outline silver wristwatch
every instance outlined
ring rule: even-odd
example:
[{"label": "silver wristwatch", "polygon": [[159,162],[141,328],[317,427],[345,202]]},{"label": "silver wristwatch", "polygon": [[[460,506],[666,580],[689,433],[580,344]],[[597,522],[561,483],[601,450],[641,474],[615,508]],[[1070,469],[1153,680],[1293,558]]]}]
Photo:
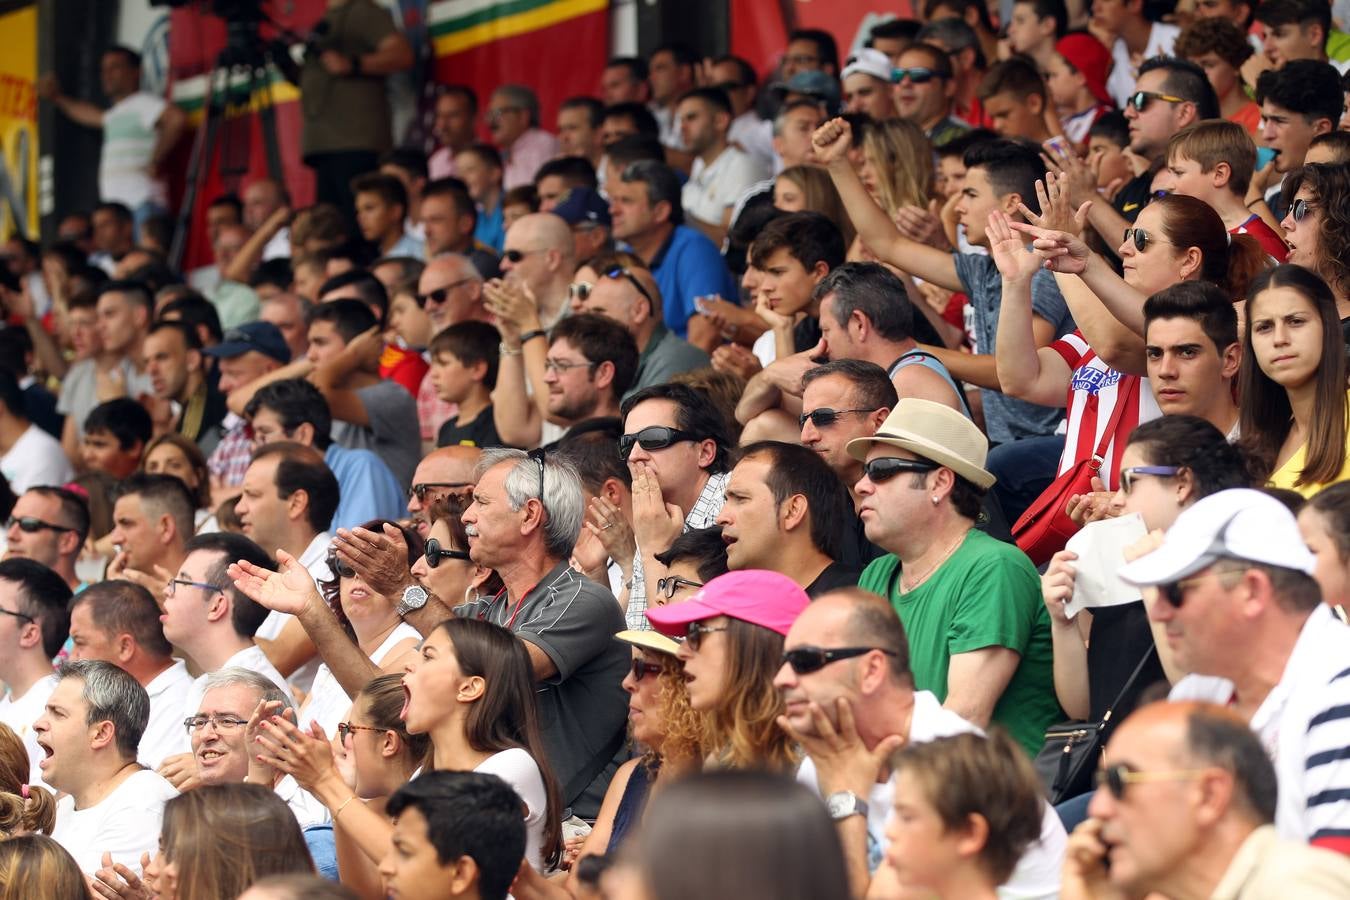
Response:
[{"label": "silver wristwatch", "polygon": [[860,815],[866,818],[868,813],[867,804],[851,791],[839,791],[829,795],[826,801],[827,808],[831,818],[836,821],[842,820],[854,815]]},{"label": "silver wristwatch", "polygon": [[401,618],[411,612],[421,609],[427,602],[429,595],[425,588],[418,585],[410,585],[404,589],[395,611]]}]

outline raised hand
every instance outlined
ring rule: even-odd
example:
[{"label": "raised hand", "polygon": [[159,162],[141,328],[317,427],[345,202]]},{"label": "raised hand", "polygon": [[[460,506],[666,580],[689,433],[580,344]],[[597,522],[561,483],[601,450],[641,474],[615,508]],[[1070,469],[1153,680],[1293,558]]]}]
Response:
[{"label": "raised hand", "polygon": [[827,166],[847,159],[846,155],[852,144],[852,126],[843,118],[833,118],[815,130],[812,136],[812,145],[819,163]]},{"label": "raised hand", "polygon": [[[105,900],[149,900],[154,895],[140,877],[128,866],[113,861],[111,853],[104,851],[101,858],[101,867],[86,881],[95,897]],[[149,853],[143,853],[141,858],[142,872],[149,867],[150,862]]]},{"label": "raised hand", "polygon": [[630,462],[629,466],[633,476],[632,493],[633,528],[637,544],[646,553],[653,554],[665,550],[675,538],[683,532],[685,513],[677,506],[665,502],[656,472],[646,462]]},{"label": "raised hand", "polygon": [[1036,181],[1036,191],[1040,214],[1034,213],[1023,203],[1019,202],[1019,210],[1028,223],[1053,231],[1062,231],[1078,236],[1083,234],[1092,203],[1090,199],[1075,207],[1070,201],[1070,194],[1066,180],[1048,171],[1045,179]]},{"label": "raised hand", "polygon": [[262,757],[257,751],[258,746],[257,741],[262,732],[261,725],[266,718],[281,714],[284,710],[285,704],[279,701],[260,701],[252,712],[245,728],[245,747],[248,754],[249,768],[247,772],[250,783],[269,784],[275,780],[275,770],[262,761]]},{"label": "raised hand", "polygon": [[1097,178],[1089,165],[1075,153],[1061,154],[1051,147],[1048,152],[1043,152],[1041,156],[1047,167],[1047,172],[1062,180],[1063,186],[1067,190],[1070,204],[1075,207],[1098,197]]},{"label": "raised hand", "polygon": [[493,279],[485,283],[483,293],[485,306],[494,314],[499,328],[506,334],[514,338],[528,331],[538,330],[540,326],[538,303],[527,286],[514,279]]},{"label": "raised hand", "polygon": [[334,763],[331,745],[317,722],[312,722],[308,734],[283,717],[274,715],[263,720],[256,742],[257,755],[262,762],[293,777],[305,789],[313,793],[320,782],[328,778],[342,779]]},{"label": "raised hand", "polygon": [[950,250],[940,216],[940,208],[937,200],[933,200],[927,209],[912,205],[905,205],[896,210],[893,220],[902,235],[911,240],[943,250]]},{"label": "raised hand", "polygon": [[714,370],[732,374],[738,376],[747,381],[763,368],[762,364],[752,351],[739,344],[724,344],[714,349],[711,355],[712,366]]},{"label": "raised hand", "polygon": [[190,752],[170,756],[161,761],[157,773],[168,781],[181,793],[194,788],[200,784],[195,756]]},{"label": "raised hand", "polygon": [[1011,222],[1006,214],[1000,210],[994,210],[989,213],[987,234],[991,256],[1004,279],[1009,282],[1028,282],[1041,268],[1042,260],[1037,254],[1028,252],[1022,240],[1011,228]]},{"label": "raised hand", "polygon": [[884,738],[870,751],[858,733],[850,700],[840,697],[836,702],[836,722],[832,722],[823,709],[813,701],[809,705],[813,734],[796,731],[786,715],[777,717],[778,727],[800,745],[815,764],[818,781],[823,795],[846,790],[866,798],[893,753],[906,742],[903,735],[891,735]]},{"label": "raised hand", "polygon": [[593,535],[601,544],[607,557],[620,565],[625,571],[626,577],[632,577],[628,570],[637,548],[632,525],[624,515],[621,509],[604,497],[596,497],[589,502],[584,524],[585,531]]},{"label": "raised hand", "polygon": [[777,312],[770,307],[766,297],[762,296],[755,301],[754,310],[756,314],[770,329],[779,330],[790,330],[794,324],[794,318]]},{"label": "raised hand", "polygon": [[322,602],[313,579],[305,568],[292,556],[284,550],[277,550],[279,571],[267,570],[245,560],[230,564],[227,573],[235,587],[251,599],[270,610],[298,616],[302,614],[310,604]]},{"label": "raised hand", "polygon": [[403,588],[410,583],[411,575],[406,541],[401,531],[387,522],[380,533],[363,528],[339,529],[332,545],[338,559],[350,565],[375,592],[386,597],[397,597]]},{"label": "raised hand", "polygon": [[1050,230],[1026,223],[1012,222],[1011,229],[1034,236],[1031,247],[1044,263],[1044,267],[1052,271],[1067,274],[1080,274],[1086,270],[1091,252],[1081,238],[1067,232]]}]

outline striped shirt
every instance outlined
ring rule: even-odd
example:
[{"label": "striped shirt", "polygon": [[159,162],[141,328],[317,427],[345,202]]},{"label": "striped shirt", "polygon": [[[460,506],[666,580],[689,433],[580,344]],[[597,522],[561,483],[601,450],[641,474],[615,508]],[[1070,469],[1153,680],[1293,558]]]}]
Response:
[{"label": "striped shirt", "polygon": [[1134,408],[1126,410],[1119,420],[1115,434],[1106,447],[1102,479],[1110,491],[1118,488],[1119,458],[1129,434],[1139,424],[1160,416],[1161,412],[1146,379],[1117,372],[1100,359],[1086,342],[1078,329],[1051,343],[1050,347],[1062,357],[1072,370],[1067,406],[1067,437],[1057,474],[1065,474],[1079,461],[1090,458],[1096,450],[1104,429],[1114,413],[1115,404],[1134,382],[1138,387]]}]

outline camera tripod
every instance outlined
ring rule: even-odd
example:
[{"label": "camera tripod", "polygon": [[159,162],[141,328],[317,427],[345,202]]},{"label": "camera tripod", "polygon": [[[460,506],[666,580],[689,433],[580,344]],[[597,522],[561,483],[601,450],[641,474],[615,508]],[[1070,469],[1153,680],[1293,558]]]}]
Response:
[{"label": "camera tripod", "polygon": [[[221,176],[241,176],[248,170],[251,130],[247,126],[255,114],[260,123],[269,177],[284,187],[282,162],[277,137],[272,85],[273,71],[289,76],[294,66],[283,41],[264,42],[258,33],[256,21],[227,21],[227,42],[208,74],[204,105],[204,119],[195,136],[186,174],[186,191],[179,213],[168,262],[176,270],[181,264],[196,203],[206,182],[213,159],[219,154]],[[230,117],[231,101],[241,93],[230,83],[238,70],[244,70],[243,112]],[[223,127],[238,126],[243,140],[229,141]]]}]

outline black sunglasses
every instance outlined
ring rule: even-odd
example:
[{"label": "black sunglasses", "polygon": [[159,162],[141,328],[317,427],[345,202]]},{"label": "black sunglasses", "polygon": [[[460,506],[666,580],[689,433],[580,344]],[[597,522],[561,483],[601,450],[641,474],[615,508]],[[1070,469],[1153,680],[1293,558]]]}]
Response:
[{"label": "black sunglasses", "polygon": [[1128,227],[1124,229],[1123,242],[1133,242],[1136,251],[1141,253],[1144,252],[1149,243],[1171,243],[1163,239],[1152,236],[1142,228],[1138,227]]},{"label": "black sunglasses", "polygon": [[355,577],[356,573],[354,568],[334,554],[330,553],[326,560],[330,571],[340,578],[350,578]]},{"label": "black sunglasses", "polygon": [[443,559],[470,560],[469,552],[459,550],[443,549],[437,539],[431,538],[426,541],[425,548],[425,557],[428,568],[437,568]]},{"label": "black sunglasses", "polygon": [[640,681],[648,675],[659,675],[662,668],[661,664],[651,663],[639,658],[633,658],[631,670],[635,682]]},{"label": "black sunglasses", "polygon": [[425,502],[427,492],[437,489],[446,489],[450,490],[471,488],[475,485],[471,482],[456,482],[450,483],[434,482],[414,483],[409,490],[409,496],[415,496],[419,502]]},{"label": "black sunglasses", "polygon": [[845,414],[867,414],[875,410],[858,408],[837,410],[829,408],[819,408],[810,412],[802,413],[799,417],[799,427],[804,427],[809,418],[815,428],[820,429],[832,426],[838,421],[839,417]]},{"label": "black sunglasses", "polygon": [[866,462],[863,466],[864,474],[873,482],[878,484],[883,483],[904,472],[917,472],[924,473],[936,470],[941,467],[936,463],[924,460],[913,460],[891,457],[879,457]]},{"label": "black sunglasses", "polygon": [[698,651],[704,636],[712,633],[725,632],[729,630],[727,626],[715,627],[705,625],[701,622],[695,621],[687,625],[685,640],[686,645],[693,651]]},{"label": "black sunglasses", "polygon": [[5,522],[6,531],[17,524],[22,532],[29,533],[35,533],[45,529],[60,532],[69,532],[75,529],[47,522],[36,517],[28,516],[15,517],[10,515]]},{"label": "black sunglasses", "polygon": [[861,656],[874,651],[880,652],[889,656],[896,656],[895,651],[873,647],[859,647],[826,649],[809,646],[805,646],[784,651],[782,655],[782,662],[790,666],[795,673],[800,675],[814,672],[833,662]]},{"label": "black sunglasses", "polygon": [[452,282],[442,287],[423,294],[416,294],[415,298],[419,307],[424,308],[429,300],[437,305],[446,301],[451,291],[458,287],[476,280],[472,277],[467,277]]},{"label": "black sunglasses", "polygon": [[1290,212],[1291,217],[1296,222],[1302,222],[1312,210],[1316,208],[1308,199],[1300,198],[1293,201]]},{"label": "black sunglasses", "polygon": [[542,507],[546,505],[544,490],[545,466],[545,449],[542,447],[527,452],[527,457],[537,462],[539,474],[539,501]]},{"label": "black sunglasses", "polygon": [[680,429],[663,426],[650,426],[635,433],[622,435],[619,442],[619,450],[622,459],[628,460],[634,445],[639,445],[646,451],[653,451],[667,448],[678,442],[687,441],[697,441],[701,439],[692,433]]},{"label": "black sunglasses", "polygon": [[502,255],[502,259],[508,261],[514,265],[520,263],[526,256],[545,251],[539,250],[523,251],[515,249],[511,249],[505,251]]},{"label": "black sunglasses", "polygon": [[[649,303],[653,313],[661,309],[649,292],[627,267],[615,266],[602,273],[602,278],[617,279],[623,278],[630,282],[635,288]],[[582,297],[583,301],[587,298]]]}]

